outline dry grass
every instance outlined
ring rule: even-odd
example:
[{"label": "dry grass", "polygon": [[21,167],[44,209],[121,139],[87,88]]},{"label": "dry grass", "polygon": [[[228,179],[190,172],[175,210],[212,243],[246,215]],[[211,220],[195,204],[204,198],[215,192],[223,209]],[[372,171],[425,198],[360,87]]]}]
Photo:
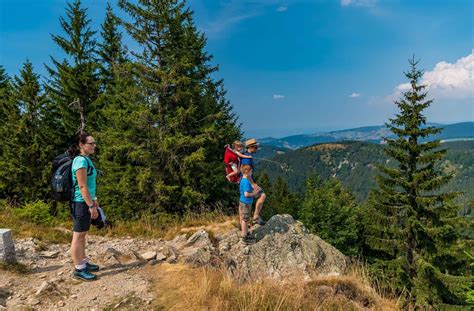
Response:
[{"label": "dry grass", "polygon": [[[167,214],[150,216],[146,215],[140,219],[135,221],[117,221],[112,228],[98,230],[93,227],[91,229],[90,234],[95,235],[116,237],[125,236],[134,237],[157,238],[171,239],[180,234],[185,234],[189,235],[201,229],[206,230],[211,236],[226,232],[233,228],[238,227],[238,220],[236,216],[228,216],[221,212],[209,212],[197,214],[188,214],[183,217],[173,217]],[[11,208],[0,209],[0,223],[2,227],[9,228],[13,231],[14,238],[35,238],[40,241],[44,241],[50,243],[70,243],[72,236],[72,221],[55,219],[55,224],[47,225],[40,225],[19,217],[13,212]]]},{"label": "dry grass", "polygon": [[234,216],[228,216],[218,212],[211,212],[200,214],[188,214],[181,218],[168,216],[156,217],[144,216],[141,220],[130,222],[121,221],[114,224],[113,228],[100,231],[96,230],[92,230],[91,234],[96,234],[108,236],[126,236],[137,237],[158,238],[171,239],[180,234],[185,234],[189,235],[201,229],[206,230],[210,235],[214,235],[226,232],[231,229],[238,226],[238,219]]},{"label": "dry grass", "polygon": [[239,283],[224,270],[215,270],[208,268],[193,268],[183,265],[173,265],[165,264],[155,268],[153,275],[155,290],[158,296],[156,307],[170,310],[309,310],[397,310],[396,301],[381,297],[369,284],[367,279],[362,278],[359,271],[353,271],[345,276],[316,277],[309,281],[297,280],[288,280],[281,282],[267,279],[243,283]]},{"label": "dry grass", "polygon": [[[10,208],[0,210],[0,221],[1,227],[13,229],[12,230],[14,238],[34,238],[43,241],[47,241],[53,243],[70,243],[72,236],[72,231],[65,229],[66,222],[58,226],[51,226],[35,224],[27,220],[22,219],[14,214]],[[72,227],[71,223],[68,227]]]}]

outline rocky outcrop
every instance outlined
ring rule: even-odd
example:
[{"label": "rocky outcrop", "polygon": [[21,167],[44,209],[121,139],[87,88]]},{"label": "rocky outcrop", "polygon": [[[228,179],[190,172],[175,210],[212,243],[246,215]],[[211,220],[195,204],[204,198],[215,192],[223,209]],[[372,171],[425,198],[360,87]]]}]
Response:
[{"label": "rocky outcrop", "polygon": [[301,277],[308,278],[313,275],[336,275],[343,274],[347,268],[347,258],[335,248],[307,230],[300,221],[296,221],[289,215],[274,215],[266,224],[255,229],[253,233],[258,242],[252,245],[245,245],[240,242],[240,234],[237,229],[222,237],[218,247],[219,256],[222,256],[226,265],[237,277],[245,279],[263,276],[279,279],[293,277]]}]

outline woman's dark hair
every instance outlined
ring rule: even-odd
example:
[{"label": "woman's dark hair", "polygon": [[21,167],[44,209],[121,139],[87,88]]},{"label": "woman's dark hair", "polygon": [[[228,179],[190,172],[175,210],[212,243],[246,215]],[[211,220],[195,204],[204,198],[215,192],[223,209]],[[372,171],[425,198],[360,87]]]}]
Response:
[{"label": "woman's dark hair", "polygon": [[83,132],[77,135],[75,139],[75,143],[68,149],[68,154],[69,152],[70,156],[74,157],[80,154],[80,146],[79,146],[81,143],[84,144],[87,142],[87,138],[93,135]]}]

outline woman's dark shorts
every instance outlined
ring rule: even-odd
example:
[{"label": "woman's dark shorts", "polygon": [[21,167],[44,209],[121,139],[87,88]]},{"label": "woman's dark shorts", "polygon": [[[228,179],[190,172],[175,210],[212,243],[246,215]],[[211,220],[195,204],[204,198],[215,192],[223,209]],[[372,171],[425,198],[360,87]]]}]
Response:
[{"label": "woman's dark shorts", "polygon": [[88,206],[87,206],[85,202],[72,202],[70,208],[71,214],[73,221],[73,231],[76,232],[85,232],[89,231],[91,223],[91,217]]}]

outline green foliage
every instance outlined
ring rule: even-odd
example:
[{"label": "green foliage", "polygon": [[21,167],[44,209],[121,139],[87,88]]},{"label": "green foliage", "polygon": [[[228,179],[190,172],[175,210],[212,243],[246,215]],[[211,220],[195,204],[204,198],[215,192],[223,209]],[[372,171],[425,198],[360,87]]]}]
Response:
[{"label": "green foliage", "polygon": [[459,231],[455,229],[460,225],[457,215],[458,207],[452,203],[457,193],[439,191],[453,178],[453,172],[442,170],[435,164],[441,162],[447,151],[439,148],[440,144],[438,140],[421,143],[420,139],[439,133],[441,129],[433,127],[424,127],[426,120],[422,113],[433,101],[426,98],[425,86],[418,84],[424,74],[417,68],[417,63],[413,58],[410,62],[410,69],[405,75],[409,80],[411,87],[396,104],[400,111],[386,126],[397,136],[393,139],[386,139],[387,145],[385,152],[390,158],[395,160],[395,166],[379,165],[380,174],[377,178],[379,188],[372,191],[361,215],[364,240],[363,250],[365,255],[372,263],[372,270],[384,273],[378,275],[398,294],[402,294],[407,304],[413,304],[420,308],[426,308],[443,304],[463,304],[463,289],[470,279],[461,275],[467,272],[465,258],[460,258],[461,249],[464,245],[459,242]]},{"label": "green foliage", "polygon": [[28,60],[20,72],[20,76],[15,76],[10,87],[8,101],[4,109],[11,109],[9,114],[5,115],[2,130],[6,139],[2,145],[2,152],[0,156],[2,167],[0,172],[1,187],[6,196],[15,201],[28,201],[46,197],[47,191],[47,183],[49,175],[49,167],[45,168],[43,164],[48,161],[53,146],[43,143],[49,140],[48,133],[48,128],[43,121],[45,117],[47,100],[39,82],[39,75],[34,73],[32,64]]},{"label": "green foliage", "polygon": [[22,219],[30,221],[38,225],[53,225],[55,221],[54,217],[50,213],[50,205],[43,201],[38,200],[32,203],[27,203],[22,207],[13,209],[15,215]]},{"label": "green foliage", "polygon": [[107,106],[103,111],[107,125],[99,135],[103,146],[99,160],[106,173],[104,180],[108,184],[98,190],[105,198],[105,202],[119,209],[123,217],[140,214],[144,208],[151,213],[163,211],[181,213],[189,209],[216,202],[230,203],[235,192],[223,177],[222,146],[240,137],[241,133],[236,124],[236,118],[224,96],[223,81],[214,81],[211,76],[218,68],[209,64],[210,56],[204,50],[206,39],[197,30],[192,20],[192,13],[179,1],[141,2],[137,4],[126,1],[119,1],[120,7],[133,18],[133,22],[123,21],[125,28],[133,39],[140,44],[141,52],[136,54],[137,60],[117,66],[115,87],[107,89]]},{"label": "green foliage", "polygon": [[300,219],[307,228],[338,249],[345,254],[350,256],[354,256],[358,254],[358,234],[356,217],[358,207],[353,195],[341,186],[340,182],[335,179],[331,179],[324,182],[313,176],[307,180],[305,194],[300,213]]},{"label": "green foliage", "polygon": [[[334,177],[341,181],[342,185],[353,192],[359,202],[365,201],[371,189],[377,187],[375,177],[377,173],[376,165],[385,164],[393,168],[396,162],[383,153],[384,145],[365,142],[352,142],[347,141],[342,142],[316,145],[295,150],[285,150],[283,154],[278,154],[268,146],[264,146],[262,156],[259,149],[259,157],[267,157],[278,162],[287,164],[291,170],[285,170],[269,162],[258,162],[258,172],[267,173],[273,182],[280,176],[287,181],[292,191],[304,192],[304,184],[306,179],[312,173],[316,173],[323,179]],[[474,189],[471,185],[471,180],[474,175],[474,141],[460,141],[458,142],[444,142],[438,147],[447,149],[447,153],[441,162],[436,163],[436,167],[448,172],[453,172],[454,176],[450,183],[443,186],[443,190],[448,192],[455,191],[460,191],[464,194],[456,200],[467,206],[468,201],[474,197]]]},{"label": "green foliage", "polygon": [[[59,149],[67,147],[72,142],[75,135],[79,130],[91,130],[97,128],[96,109],[94,103],[99,94],[98,64],[95,59],[96,42],[94,36],[96,32],[91,30],[90,25],[91,21],[87,16],[87,9],[83,8],[80,0],[74,0],[73,4],[67,2],[66,17],[60,17],[60,23],[65,36],[53,35],[52,39],[65,54],[69,58],[60,61],[50,57],[54,67],[46,66],[50,77],[47,86],[48,95],[51,100],[51,118],[57,120],[55,128],[59,134],[55,141],[59,141]],[[85,128],[86,121],[90,127]]]}]

